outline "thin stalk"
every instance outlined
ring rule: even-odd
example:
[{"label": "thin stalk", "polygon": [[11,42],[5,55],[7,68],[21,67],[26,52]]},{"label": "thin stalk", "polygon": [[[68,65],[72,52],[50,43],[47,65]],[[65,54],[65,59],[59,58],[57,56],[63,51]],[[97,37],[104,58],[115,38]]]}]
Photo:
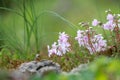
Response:
[{"label": "thin stalk", "polygon": [[115,23],[116,21],[116,26],[114,30],[115,32],[116,45],[117,49],[117,56],[119,52],[120,41],[120,37],[119,30],[118,21],[116,19]]},{"label": "thin stalk", "polygon": [[102,28],[104,34],[108,44],[110,44],[109,40],[104,29]]}]

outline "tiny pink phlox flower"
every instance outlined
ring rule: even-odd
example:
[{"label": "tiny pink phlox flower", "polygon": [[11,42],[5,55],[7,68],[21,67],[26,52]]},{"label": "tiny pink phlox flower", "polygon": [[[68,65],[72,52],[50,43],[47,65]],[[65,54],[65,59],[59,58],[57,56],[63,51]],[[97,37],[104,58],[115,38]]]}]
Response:
[{"label": "tiny pink phlox flower", "polygon": [[113,21],[114,20],[114,16],[112,14],[108,14],[107,17],[108,22],[109,21]]},{"label": "tiny pink phlox flower", "polygon": [[88,43],[89,39],[88,41],[88,36],[83,36],[83,38],[84,44]]},{"label": "tiny pink phlox flower", "polygon": [[89,45],[90,46],[86,46],[86,47],[89,51],[91,55],[96,52],[94,48]]},{"label": "tiny pink phlox flower", "polygon": [[85,39],[84,35],[85,32],[81,30],[78,30],[77,33],[77,37],[75,37],[75,40],[77,40],[79,44],[80,48],[81,46],[85,46],[85,42],[84,41],[86,40],[82,38],[84,37]]},{"label": "tiny pink phlox flower", "polygon": [[106,41],[107,43],[107,41],[102,38],[104,37],[100,34],[94,36],[95,44],[93,44],[94,48],[95,48],[96,52],[104,51],[106,49],[107,45]]},{"label": "tiny pink phlox flower", "polygon": [[92,26],[97,26],[100,22],[96,19],[95,18],[92,22]]},{"label": "tiny pink phlox flower", "polygon": [[54,42],[52,45],[51,50],[49,45],[46,47],[48,47],[48,51],[49,55],[48,53],[49,58],[52,54],[56,54],[57,52],[57,47],[59,46],[55,45],[58,43]]},{"label": "tiny pink phlox flower", "polygon": [[113,31],[115,27],[115,23],[113,21],[110,21],[106,22],[104,25],[103,23],[103,27],[106,31],[107,30]]},{"label": "tiny pink phlox flower", "polygon": [[58,43],[66,43],[68,40],[69,36],[67,34],[66,35],[64,31],[63,33],[59,33],[59,38]]},{"label": "tiny pink phlox flower", "polygon": [[59,36],[58,43],[55,43],[53,44],[51,50],[49,46],[48,47],[48,53],[49,57],[53,54],[55,54],[59,56],[63,56],[61,55],[65,54],[70,51],[70,46],[71,46],[69,42],[68,41],[69,36],[66,34],[64,33],[66,32],[61,32],[63,33],[59,33]]}]

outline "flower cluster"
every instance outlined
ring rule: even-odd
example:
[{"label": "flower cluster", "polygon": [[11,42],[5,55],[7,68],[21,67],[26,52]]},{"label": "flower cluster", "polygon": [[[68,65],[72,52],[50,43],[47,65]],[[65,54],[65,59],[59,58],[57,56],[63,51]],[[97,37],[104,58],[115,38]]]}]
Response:
[{"label": "flower cluster", "polygon": [[78,30],[77,33],[77,37],[74,38],[78,41],[80,47],[84,47],[88,49],[90,53],[91,54],[96,53],[102,51],[104,51],[106,48],[107,47],[106,40],[103,40],[103,38],[101,34],[95,35],[91,35],[88,33],[92,31],[88,30],[84,30],[86,31],[80,30]]},{"label": "flower cluster", "polygon": [[111,10],[107,11],[107,13],[108,13],[106,18],[107,20],[107,22],[103,24],[101,23],[100,25],[100,21],[99,21],[96,19],[95,18],[92,22],[92,26],[102,25],[102,27],[104,30],[108,30],[112,32],[111,34],[112,36],[112,33],[116,35],[115,36],[114,38],[116,39],[114,39],[116,43],[118,43],[119,45],[120,41],[120,31],[119,33],[120,29],[120,14],[112,14]]},{"label": "flower cluster", "polygon": [[71,51],[70,50],[70,46],[71,46],[69,42],[68,41],[69,36],[66,34],[64,33],[66,32],[61,32],[63,33],[59,33],[59,36],[58,43],[56,42],[53,43],[51,49],[50,48],[49,44],[48,47],[48,51],[49,55],[48,53],[49,58],[52,54],[55,54],[59,56],[61,56],[67,52]]},{"label": "flower cluster", "polygon": [[[114,15],[110,13],[109,12],[106,18],[107,20],[106,24],[105,22],[102,27],[103,29],[113,31],[115,29],[116,25],[117,23],[120,30],[120,21],[119,17],[120,19],[120,14],[115,15],[114,13]],[[92,22],[92,26],[96,26],[99,25],[100,22],[96,19],[95,18]]]},{"label": "flower cluster", "polygon": [[[78,30],[77,33],[77,37],[76,35],[75,40],[77,40],[80,47],[83,47],[87,49],[90,53],[90,54],[102,52],[102,51],[104,52],[107,48],[108,50],[107,41],[103,38],[102,34],[96,34],[96,32],[91,28],[93,27],[90,27],[88,23],[80,23],[82,27],[83,26],[87,29],[85,30]],[[109,12],[106,18],[107,20],[107,22],[103,24],[99,21],[96,19],[95,18],[92,22],[92,26],[98,26],[98,25],[102,26],[103,30],[106,30],[113,31],[114,34],[115,32],[115,36],[114,38],[116,39],[114,39],[117,45],[118,44],[120,43],[120,31],[119,33],[120,29],[120,14],[112,14],[112,13],[109,9],[108,13]],[[64,33],[59,33],[59,37],[58,42],[55,42],[53,43],[51,49],[49,45],[48,48],[49,57],[53,54],[55,54],[59,56],[61,56],[67,52],[71,51],[70,50],[70,46],[71,46],[69,42],[68,41],[69,36],[63,32]]]}]

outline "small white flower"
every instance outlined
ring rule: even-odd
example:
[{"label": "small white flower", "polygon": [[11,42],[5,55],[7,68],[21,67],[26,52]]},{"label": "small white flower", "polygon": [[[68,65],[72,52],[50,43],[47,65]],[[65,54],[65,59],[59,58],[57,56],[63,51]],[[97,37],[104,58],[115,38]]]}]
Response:
[{"label": "small white flower", "polygon": [[120,14],[116,14],[118,15],[119,18],[120,16]]}]

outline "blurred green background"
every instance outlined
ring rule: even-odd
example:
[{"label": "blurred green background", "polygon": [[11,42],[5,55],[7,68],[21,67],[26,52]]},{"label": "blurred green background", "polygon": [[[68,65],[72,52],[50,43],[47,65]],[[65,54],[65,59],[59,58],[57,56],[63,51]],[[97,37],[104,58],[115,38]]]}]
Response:
[{"label": "blurred green background", "polygon": [[[83,21],[84,22],[90,22],[95,18],[104,22],[106,17],[105,11],[109,9],[110,9],[115,13],[119,13],[120,11],[120,0],[33,0],[34,1],[35,9],[34,11],[36,15],[39,15],[41,12],[46,11],[52,11],[60,15],[72,23],[78,26],[79,26],[78,23]],[[58,36],[58,32],[60,32],[67,31],[65,32],[73,36],[74,36],[76,32],[67,24],[59,18],[54,16],[54,15],[48,13],[44,13],[43,15],[39,17],[37,21],[39,29],[39,34],[45,35],[44,36],[40,45],[44,45],[53,43],[53,41],[57,40]],[[0,10],[0,27],[4,27],[7,30],[11,29],[11,34],[16,34],[19,40],[23,41],[24,30],[24,23],[23,18],[14,13],[10,11],[2,10]],[[21,13],[21,11],[20,9],[23,4],[20,2],[23,0],[0,0],[0,5],[1,7],[5,7],[16,10],[16,11]],[[27,6],[29,12],[29,3],[31,0],[26,0]],[[3,37],[1,33],[3,33],[2,28],[1,31],[0,36]],[[1,39],[1,43],[2,45],[2,41]],[[31,42],[33,41],[32,39]]]}]

